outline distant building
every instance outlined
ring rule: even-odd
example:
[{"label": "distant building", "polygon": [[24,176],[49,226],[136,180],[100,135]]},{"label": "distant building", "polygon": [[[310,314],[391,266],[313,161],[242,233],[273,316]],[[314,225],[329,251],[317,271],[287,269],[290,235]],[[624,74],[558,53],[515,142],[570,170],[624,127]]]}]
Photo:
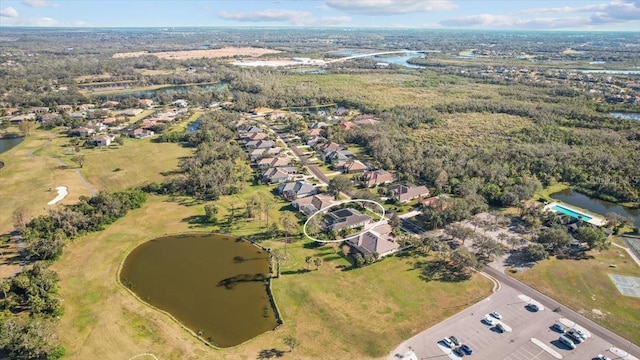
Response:
[{"label": "distant building", "polygon": [[372,221],[372,218],[367,215],[361,214],[358,210],[350,208],[345,208],[333,211],[326,214],[323,220],[322,225],[323,230],[327,232],[334,231],[341,231],[339,230],[354,228],[368,224]]}]

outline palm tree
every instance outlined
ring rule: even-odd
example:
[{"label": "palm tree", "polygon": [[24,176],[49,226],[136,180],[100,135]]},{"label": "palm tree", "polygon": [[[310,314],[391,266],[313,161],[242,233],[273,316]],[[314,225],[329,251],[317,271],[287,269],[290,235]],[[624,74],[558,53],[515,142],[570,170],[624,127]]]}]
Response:
[{"label": "palm tree", "polygon": [[289,241],[289,236],[291,232],[292,228],[293,230],[297,224],[297,220],[293,214],[294,213],[288,212],[284,212],[280,218],[280,222],[284,230],[285,236],[285,256],[287,253],[287,245]]},{"label": "palm tree", "polygon": [[323,262],[322,258],[318,257],[314,257],[313,260],[314,265],[316,266],[316,270],[318,270],[320,266],[321,266]]}]

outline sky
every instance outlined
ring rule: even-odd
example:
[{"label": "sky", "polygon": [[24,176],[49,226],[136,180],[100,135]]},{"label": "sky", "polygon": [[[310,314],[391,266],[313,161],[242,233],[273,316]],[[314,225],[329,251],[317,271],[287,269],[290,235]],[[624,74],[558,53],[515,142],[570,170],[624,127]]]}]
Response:
[{"label": "sky", "polygon": [[302,27],[331,27],[338,28],[361,27],[452,29],[539,30],[593,30],[640,31],[640,0],[439,0],[0,0],[0,26],[87,27],[182,27],[186,26],[245,27],[287,26]]}]

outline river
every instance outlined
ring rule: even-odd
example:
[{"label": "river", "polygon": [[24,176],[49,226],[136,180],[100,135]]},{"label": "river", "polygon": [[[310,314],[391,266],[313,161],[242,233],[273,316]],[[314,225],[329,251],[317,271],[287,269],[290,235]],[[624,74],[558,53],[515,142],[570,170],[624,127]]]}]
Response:
[{"label": "river", "polygon": [[633,224],[637,227],[640,227],[640,209],[632,209],[610,202],[598,199],[592,198],[584,194],[568,189],[551,195],[552,198],[590,211],[604,216],[608,213],[613,212],[623,216],[632,220]]}]

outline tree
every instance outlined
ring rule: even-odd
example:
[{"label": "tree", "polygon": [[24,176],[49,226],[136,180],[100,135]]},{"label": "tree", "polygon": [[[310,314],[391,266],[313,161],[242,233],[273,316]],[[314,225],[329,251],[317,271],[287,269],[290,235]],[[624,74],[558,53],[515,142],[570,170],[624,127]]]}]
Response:
[{"label": "tree", "polygon": [[344,192],[348,192],[352,189],[353,185],[349,177],[345,175],[337,175],[329,181],[328,190],[337,200],[339,193]]},{"label": "tree", "polygon": [[297,224],[297,220],[295,216],[292,212],[283,212],[280,218],[280,224],[282,225],[285,235],[285,246],[284,251],[287,256],[287,245],[289,241],[289,237],[295,228]]},{"label": "tree", "polygon": [[320,216],[312,216],[310,220],[307,222],[306,229],[307,234],[313,236],[317,235],[320,231],[320,220],[321,222]]},{"label": "tree", "polygon": [[83,167],[86,162],[86,158],[84,154],[76,154],[70,159],[74,162],[77,163],[80,168],[84,168]]},{"label": "tree", "polygon": [[475,238],[473,242],[473,248],[477,250],[480,257],[485,258],[489,258],[494,255],[504,255],[504,249],[501,243],[488,236],[478,234]]},{"label": "tree", "polygon": [[452,264],[455,270],[459,273],[465,277],[470,276],[470,268],[479,268],[480,264],[475,255],[462,246],[456,250],[450,253],[449,260]]},{"label": "tree", "polygon": [[318,270],[320,266],[321,266],[323,262],[322,258],[318,257],[314,257],[313,260],[313,262],[316,268],[316,270]]},{"label": "tree", "polygon": [[364,266],[366,262],[365,263],[365,259],[360,253],[356,253],[354,257],[356,267],[358,267],[359,268]]},{"label": "tree", "polygon": [[17,316],[14,316],[0,322],[0,351],[10,359],[22,360],[41,359],[53,360],[62,358],[65,352],[63,347],[54,343],[56,339],[54,326],[50,321],[46,321],[39,319],[29,319]]},{"label": "tree", "polygon": [[566,229],[562,226],[556,225],[543,231],[537,238],[537,242],[544,245],[549,252],[553,254],[557,254],[563,251],[568,247],[572,240]]},{"label": "tree", "polygon": [[289,352],[293,352],[294,348],[298,347],[300,344],[299,339],[298,341],[295,337],[288,335],[290,336],[285,337],[284,340],[285,346],[286,344],[289,348]]},{"label": "tree", "polygon": [[545,248],[542,244],[532,243],[534,244],[530,244],[523,249],[523,253],[526,258],[531,261],[537,261],[545,259],[548,255],[548,254]]},{"label": "tree", "polygon": [[35,122],[27,120],[22,120],[18,125],[20,133],[25,137],[29,136],[35,128],[36,124]]},{"label": "tree", "polygon": [[249,197],[245,206],[246,208],[246,216],[249,218],[254,218],[257,212],[258,214],[260,210],[260,202],[258,198],[254,195],[253,195]]},{"label": "tree", "polygon": [[397,233],[400,228],[402,224],[401,220],[397,213],[396,212],[392,212],[389,222],[388,222],[391,227],[393,232],[396,233]]},{"label": "tree", "polygon": [[516,237],[512,236],[507,236],[506,241],[512,248],[512,250],[521,243],[520,239]]},{"label": "tree", "polygon": [[207,204],[204,208],[207,221],[214,224],[217,223],[217,219],[216,215],[217,215],[219,210],[216,206],[211,204]]},{"label": "tree", "polygon": [[306,269],[309,270],[309,269],[310,264],[313,262],[313,257],[311,256],[307,256],[305,257]]},{"label": "tree", "polygon": [[617,213],[613,212],[610,212],[605,215],[605,217],[607,221],[607,226],[611,228],[617,228],[625,225],[629,223],[630,219]]},{"label": "tree", "polygon": [[586,242],[590,249],[597,249],[600,251],[609,248],[610,244],[606,234],[602,230],[589,226],[580,226],[576,231],[574,235],[577,240],[581,242]]},{"label": "tree", "polygon": [[455,239],[458,239],[462,241],[464,246],[465,241],[470,238],[475,234],[474,230],[460,223],[454,223],[446,226],[444,230],[444,233],[450,236]]},{"label": "tree", "polygon": [[121,136],[117,136],[114,141],[116,143],[121,146],[125,145],[124,144],[124,138]]}]

